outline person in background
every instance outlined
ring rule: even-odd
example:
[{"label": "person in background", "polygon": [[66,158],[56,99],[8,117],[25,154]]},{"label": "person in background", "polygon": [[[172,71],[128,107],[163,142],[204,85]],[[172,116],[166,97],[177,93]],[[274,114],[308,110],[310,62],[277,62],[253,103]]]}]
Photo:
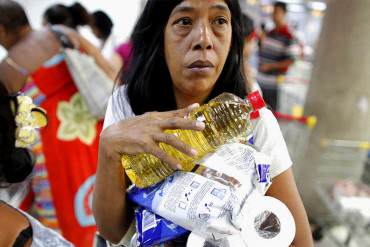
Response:
[{"label": "person in background", "polygon": [[131,39],[124,43],[123,43],[116,48],[116,51],[119,56],[120,56],[122,63],[123,67],[122,68],[122,72],[120,76],[121,76],[121,81],[125,81],[124,76],[125,78],[125,73],[126,73],[129,67],[131,62],[131,58],[133,46]]},{"label": "person in background", "polygon": [[275,2],[274,7],[273,15],[272,15],[275,28],[261,36],[259,55],[259,64],[257,80],[261,88],[266,101],[274,111],[277,110],[278,92],[278,82],[286,73],[290,65],[292,65],[295,59],[294,49],[295,45],[295,40],[287,25],[286,18],[287,7],[286,3],[280,2]]},{"label": "person in background", "polygon": [[[179,161],[166,153],[158,146],[161,141],[190,156],[196,156],[196,151],[175,136],[165,133],[165,129],[185,129],[202,131],[205,127],[204,123],[186,117],[193,109],[224,92],[228,92],[241,97],[246,96],[245,83],[242,69],[243,55],[243,41],[241,13],[238,1],[220,0],[201,1],[197,0],[149,0],[135,27],[132,37],[133,50],[131,63],[126,74],[124,83],[114,93],[108,105],[104,124],[105,128],[100,137],[98,169],[93,198],[93,210],[100,234],[110,242],[126,244],[130,237],[134,211],[127,198],[126,191],[130,183],[121,164],[122,154],[132,155],[147,153],[154,155],[174,169],[182,169]],[[253,135],[256,148],[270,157],[272,161],[270,174],[273,180],[267,194],[280,200],[287,205],[294,217],[297,230],[292,246],[312,247],[313,243],[306,213],[294,180],[291,160],[278,124],[271,111],[263,107],[260,112],[260,116],[253,124]]]},{"label": "person in background", "polygon": [[78,27],[88,25],[90,22],[90,16],[88,12],[80,3],[75,3],[70,6],[66,6],[62,4],[56,4],[51,6],[44,12],[43,17],[43,25],[56,25],[60,24],[71,28],[77,30]]},{"label": "person in background", "polygon": [[0,224],[0,246],[25,247],[31,246],[36,247],[48,247],[51,243],[55,246],[62,247],[72,247],[73,245],[67,241],[57,233],[45,227],[38,221],[23,211],[13,207],[5,201],[2,200],[2,192],[13,185],[25,181],[32,171],[34,163],[33,155],[25,147],[21,148],[16,146],[17,139],[16,134],[16,130],[17,126],[15,118],[18,113],[18,108],[19,104],[17,96],[9,96],[7,91],[0,81],[0,213],[1,217]]},{"label": "person in background", "polygon": [[100,41],[100,49],[104,57],[110,62],[117,72],[117,75],[122,65],[122,60],[120,56],[116,51],[117,43],[117,39],[112,31],[114,25],[111,19],[105,12],[99,10],[91,13],[91,21],[90,25],[92,30],[94,34]]},{"label": "person in background", "polygon": [[243,57],[243,63],[244,75],[246,79],[246,87],[250,93],[251,92],[256,91],[256,90],[261,91],[260,87],[256,81],[256,73],[253,69],[250,63],[250,58],[255,49],[257,45],[257,36],[254,27],[253,21],[250,17],[243,13],[242,17],[244,42]]},{"label": "person in background", "polygon": [[[91,210],[90,200],[97,164],[98,138],[102,128],[102,122],[91,116],[80,95],[67,67],[64,56],[60,51],[61,44],[49,26],[39,30],[32,29],[24,10],[19,3],[11,0],[0,0],[0,44],[8,51],[8,55],[0,63],[0,79],[4,84],[9,92],[18,92],[24,87],[29,77],[33,80],[35,86],[32,90],[38,104],[48,112],[48,126],[40,130],[41,142],[37,147],[37,161],[36,172],[32,180],[32,191],[34,196],[29,199],[35,206],[39,219],[44,223],[52,223],[48,226],[58,228],[66,238],[78,246],[91,246],[96,229],[94,220]],[[58,25],[57,29],[63,34],[65,39],[69,39],[78,47],[92,57],[107,75],[113,80],[116,75],[110,64],[106,61],[97,48],[91,44],[72,29]]]}]

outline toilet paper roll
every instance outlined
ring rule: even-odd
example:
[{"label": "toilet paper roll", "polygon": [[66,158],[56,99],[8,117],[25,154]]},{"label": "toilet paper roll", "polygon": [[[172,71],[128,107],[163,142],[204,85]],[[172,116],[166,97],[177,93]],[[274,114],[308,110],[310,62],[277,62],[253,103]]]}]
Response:
[{"label": "toilet paper roll", "polygon": [[255,196],[248,199],[245,206],[242,211],[244,222],[242,227],[241,236],[248,247],[262,247],[267,246],[282,247],[286,247],[290,245],[294,238],[296,229],[294,219],[291,213],[284,203],[275,198],[266,196]]},{"label": "toilet paper roll", "polygon": [[[241,212],[242,216],[240,218],[242,229],[241,234],[234,235],[217,244],[206,243],[205,239],[193,233],[190,234],[187,243],[187,247],[202,247],[206,246],[239,247],[287,247],[292,243],[296,231],[294,219],[288,208],[282,202],[275,198],[266,196],[261,196],[253,193],[248,199]],[[272,214],[277,217],[272,217]]]}]

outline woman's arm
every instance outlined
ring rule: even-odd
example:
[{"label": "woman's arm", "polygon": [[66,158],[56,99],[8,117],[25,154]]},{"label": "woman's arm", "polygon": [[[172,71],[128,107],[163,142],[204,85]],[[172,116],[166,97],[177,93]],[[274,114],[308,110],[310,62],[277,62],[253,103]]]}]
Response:
[{"label": "woman's arm", "polygon": [[96,180],[93,201],[93,209],[98,228],[100,233],[105,239],[109,240],[113,243],[118,243],[125,234],[129,227],[129,226],[133,219],[132,213],[128,208],[126,196],[126,190],[128,186],[128,182],[123,169],[119,156],[110,156],[108,150],[105,149],[109,146],[109,138],[101,137],[99,151],[98,169],[96,175]]},{"label": "woman's arm", "polygon": [[53,27],[59,30],[68,36],[72,42],[92,57],[93,57],[96,63],[108,76],[110,78],[114,81],[116,78],[118,74],[120,68],[117,69],[117,67],[113,66],[110,62],[105,59],[100,50],[91,43],[77,32],[74,30],[64,26],[60,25],[57,25]]},{"label": "woman's arm", "polygon": [[281,201],[288,207],[292,214],[295,220],[296,228],[296,234],[293,242],[291,246],[308,247],[314,246],[311,232],[306,212],[304,206],[302,202],[294,179],[293,173],[291,168],[290,168],[284,172],[273,179],[272,185],[267,192],[267,195],[277,198]]},{"label": "woman's arm", "polygon": [[79,34],[79,39],[80,47],[88,54],[92,57],[93,57],[98,66],[107,74],[109,78],[110,78],[114,81],[116,78],[119,72],[120,68],[116,67],[104,58],[104,56],[102,55],[100,50],[92,44],[86,39],[80,35]]},{"label": "woman's arm", "polygon": [[[0,79],[4,84],[9,92],[18,92],[25,84],[28,76],[38,69],[42,64],[53,56],[58,52],[60,47],[59,43],[53,34],[47,30],[43,30],[39,31],[33,31],[24,39],[15,44],[8,52],[8,56],[13,62],[17,64],[16,66],[12,66],[6,59],[0,62]],[[14,67],[18,66],[28,72],[28,75],[20,73],[21,72]]]},{"label": "woman's arm", "polygon": [[128,202],[126,198],[126,190],[128,186],[128,180],[121,165],[121,158],[122,154],[132,155],[142,153],[148,153],[157,157],[175,169],[179,168],[179,162],[174,158],[166,154],[163,150],[159,148],[158,143],[163,142],[173,146],[180,151],[190,156],[196,155],[191,147],[179,140],[176,136],[164,133],[165,129],[187,129],[200,131],[204,129],[204,123],[198,122],[188,118],[183,118],[191,111],[200,105],[193,105],[177,111],[165,112],[154,112],[118,122],[110,126],[103,131],[100,138],[98,170],[96,176],[96,181],[93,200],[93,211],[96,221],[98,230],[105,239],[114,243],[118,243],[124,236],[132,220],[133,211],[129,209]]}]

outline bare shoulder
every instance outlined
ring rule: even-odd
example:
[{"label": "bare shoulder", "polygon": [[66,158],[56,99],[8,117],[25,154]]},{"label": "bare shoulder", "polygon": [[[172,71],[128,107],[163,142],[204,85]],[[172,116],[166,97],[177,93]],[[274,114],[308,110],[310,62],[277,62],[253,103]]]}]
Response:
[{"label": "bare shoulder", "polygon": [[0,246],[12,246],[20,232],[30,226],[30,224],[27,218],[19,212],[8,205],[2,202],[0,202],[0,213],[1,217],[0,226]]}]

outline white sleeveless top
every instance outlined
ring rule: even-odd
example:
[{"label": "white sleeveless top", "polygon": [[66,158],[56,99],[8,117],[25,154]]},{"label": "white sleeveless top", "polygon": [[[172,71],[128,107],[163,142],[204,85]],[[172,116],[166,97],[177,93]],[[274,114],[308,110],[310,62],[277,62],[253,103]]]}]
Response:
[{"label": "white sleeveless top", "polygon": [[26,217],[29,221],[33,231],[32,242],[31,247],[74,247],[74,245],[63,238],[61,235],[54,231],[44,226],[37,220],[25,212],[19,209],[15,208],[17,210]]}]

